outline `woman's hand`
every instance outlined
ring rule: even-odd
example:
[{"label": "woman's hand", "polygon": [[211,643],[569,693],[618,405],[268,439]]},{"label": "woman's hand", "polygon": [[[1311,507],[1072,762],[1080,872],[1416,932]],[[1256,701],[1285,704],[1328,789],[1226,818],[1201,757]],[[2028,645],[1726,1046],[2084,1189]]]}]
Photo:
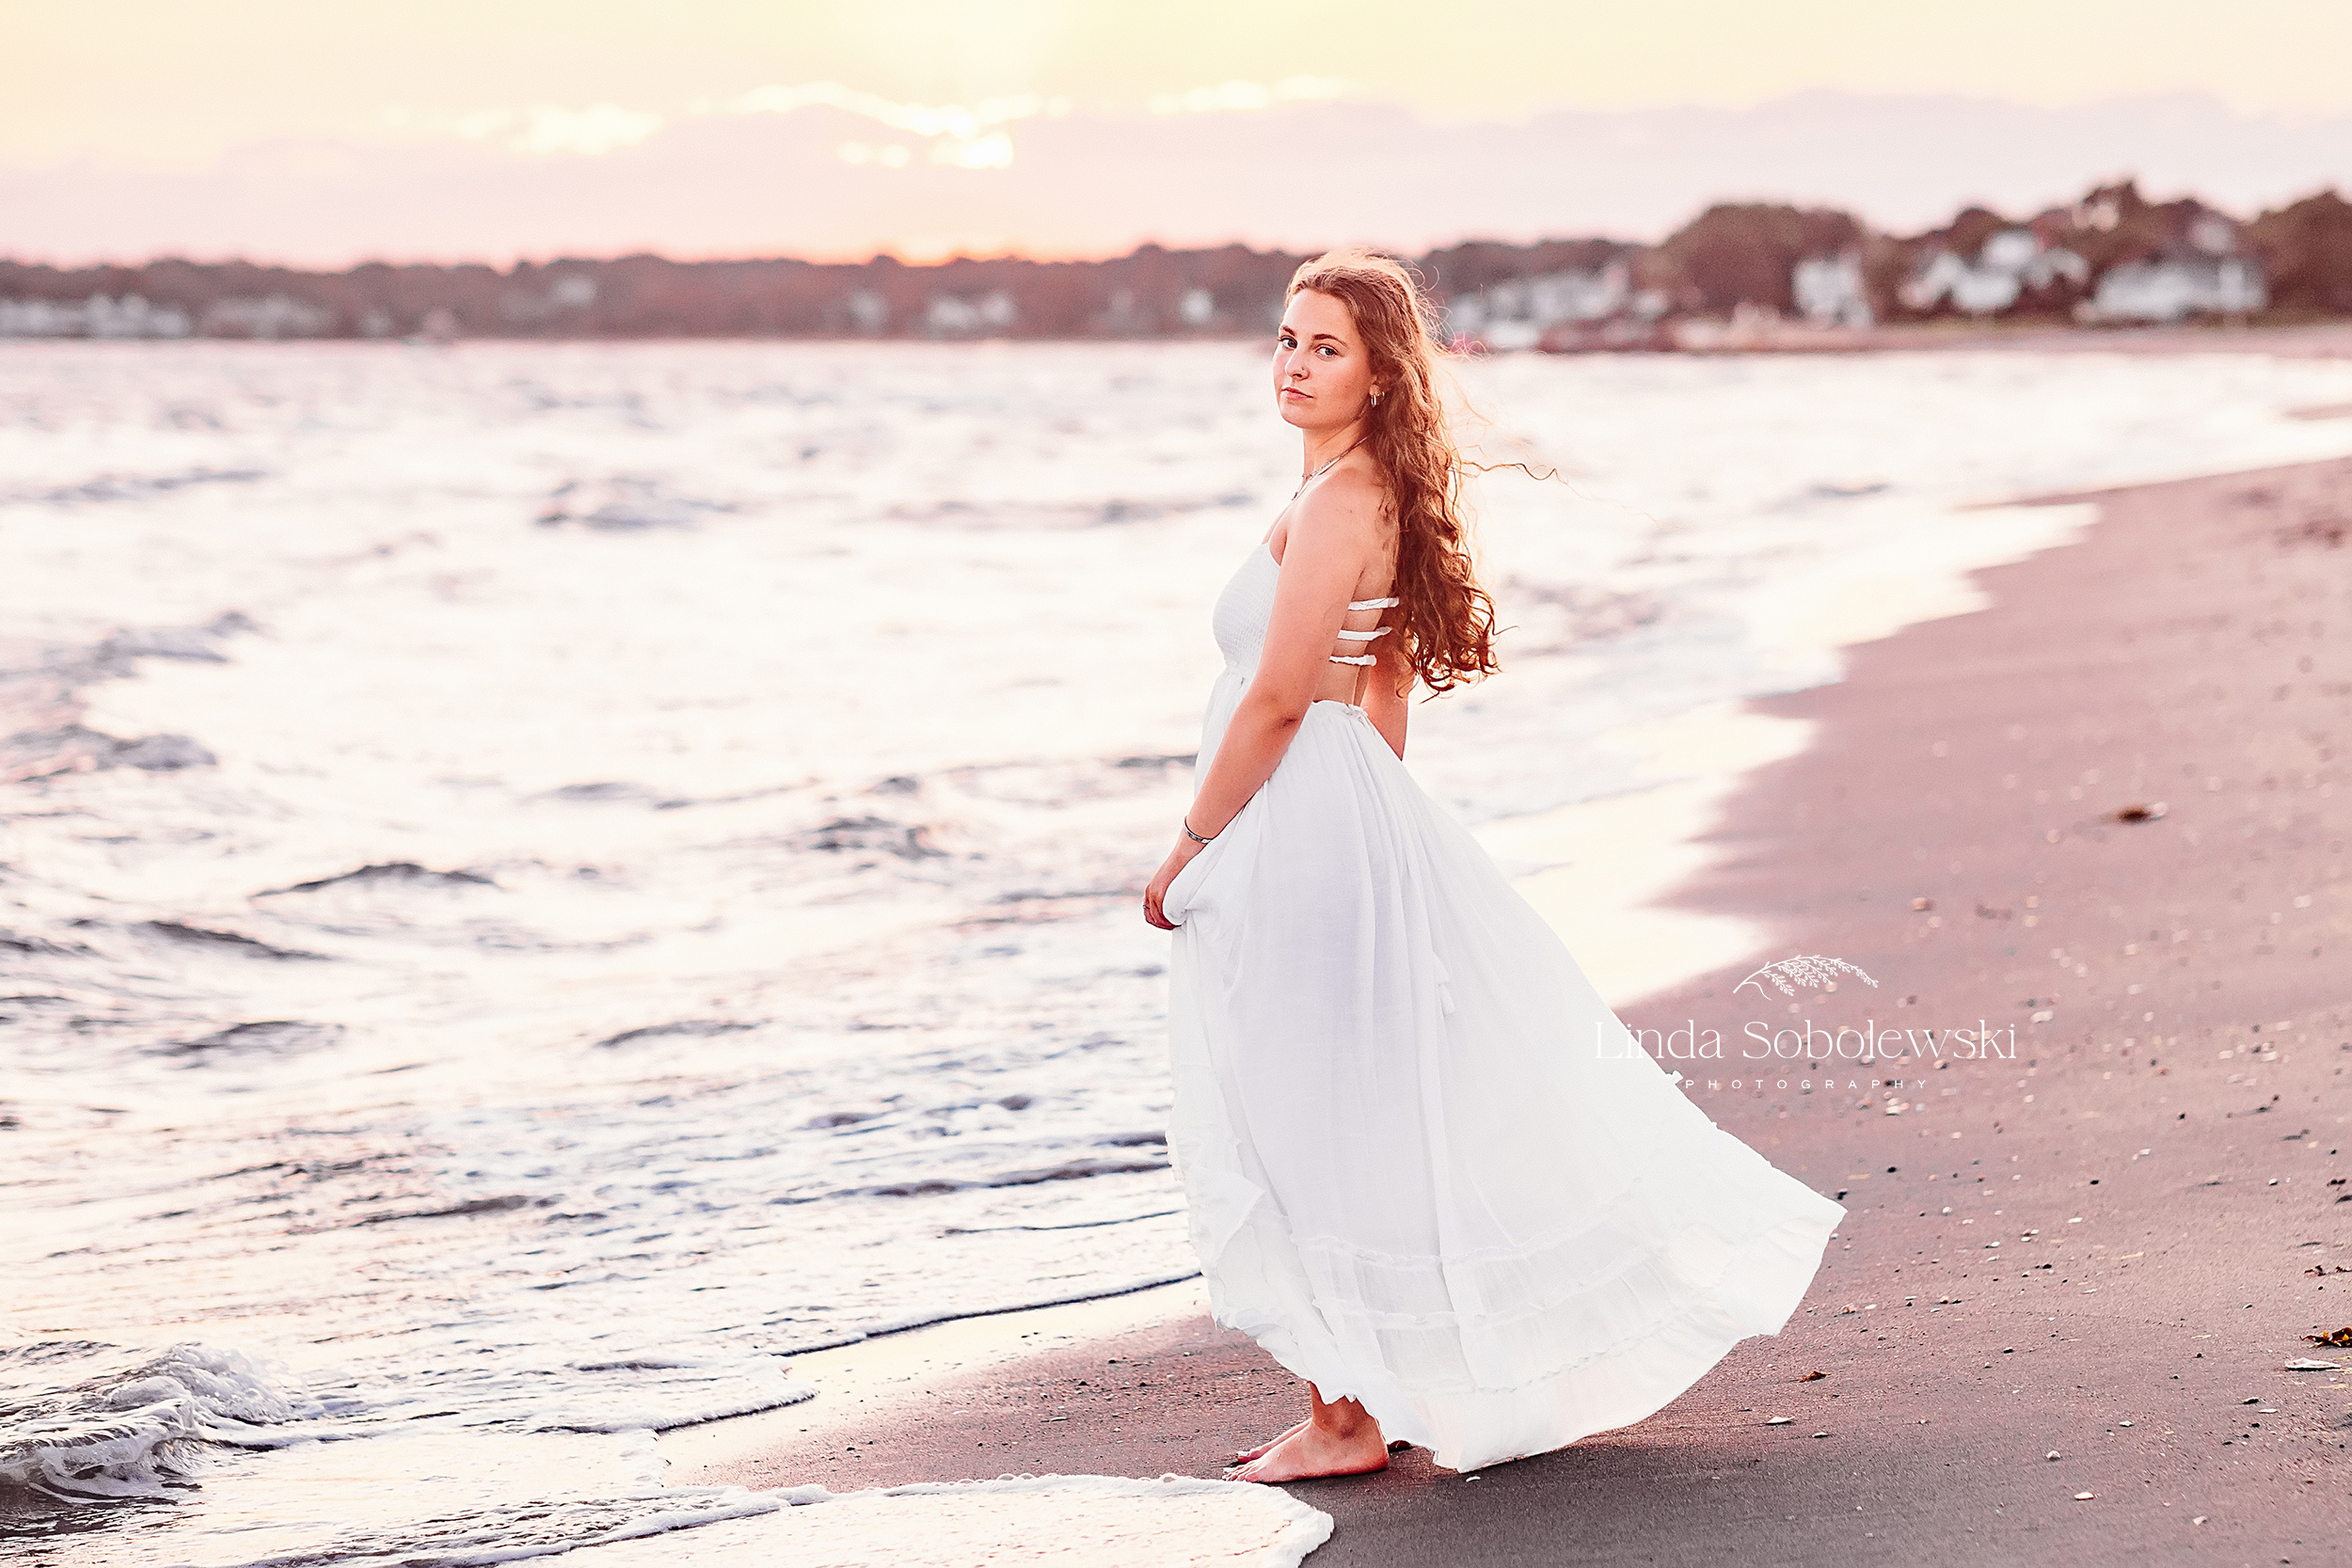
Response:
[{"label": "woman's hand", "polygon": [[1177,925],[1168,920],[1163,910],[1164,897],[1177,875],[1200,852],[1204,846],[1192,840],[1188,835],[1180,835],[1179,840],[1152,879],[1144,895],[1144,915],[1149,924],[1165,930],[1178,929]]}]

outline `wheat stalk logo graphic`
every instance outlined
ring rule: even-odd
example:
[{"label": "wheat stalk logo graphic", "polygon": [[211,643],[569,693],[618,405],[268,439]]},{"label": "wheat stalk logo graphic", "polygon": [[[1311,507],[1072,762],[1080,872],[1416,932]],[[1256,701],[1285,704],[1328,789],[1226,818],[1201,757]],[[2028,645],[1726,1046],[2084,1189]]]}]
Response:
[{"label": "wheat stalk logo graphic", "polygon": [[1839,974],[1851,974],[1874,989],[1879,983],[1857,966],[1834,957],[1800,955],[1764,965],[1734,987],[1734,994],[1744,986],[1756,985],[1761,996],[1764,992],[1763,980],[1770,980],[1784,995],[1795,996],[1799,986],[1820,988],[1833,984]]}]

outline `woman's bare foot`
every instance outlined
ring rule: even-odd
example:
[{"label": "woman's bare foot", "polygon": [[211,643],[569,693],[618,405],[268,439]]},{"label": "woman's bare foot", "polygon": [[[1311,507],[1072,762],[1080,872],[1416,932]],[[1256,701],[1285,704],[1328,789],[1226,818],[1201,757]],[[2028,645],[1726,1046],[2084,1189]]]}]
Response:
[{"label": "woman's bare foot", "polygon": [[1273,1484],[1307,1479],[1368,1474],[1387,1468],[1389,1452],[1375,1425],[1350,1436],[1336,1435],[1311,1422],[1279,1441],[1263,1456],[1231,1469],[1232,1480]]},{"label": "woman's bare foot", "polygon": [[1360,1404],[1351,1399],[1327,1403],[1311,1386],[1311,1412],[1310,1419],[1227,1471],[1232,1480],[1272,1484],[1306,1479],[1367,1474],[1387,1468],[1389,1450],[1377,1423]]},{"label": "woman's bare foot", "polygon": [[1282,1442],[1299,1433],[1311,1424],[1311,1420],[1302,1420],[1272,1439],[1246,1450],[1238,1450],[1228,1467],[1232,1467],[1262,1457]]}]

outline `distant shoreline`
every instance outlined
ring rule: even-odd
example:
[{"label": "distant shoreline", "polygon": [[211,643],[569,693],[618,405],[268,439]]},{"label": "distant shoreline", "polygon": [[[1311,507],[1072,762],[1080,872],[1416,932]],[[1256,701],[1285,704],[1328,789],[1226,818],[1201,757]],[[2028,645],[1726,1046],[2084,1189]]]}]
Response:
[{"label": "distant shoreline", "polygon": [[[2068,324],[1936,322],[1852,328],[1782,322],[1748,325],[1701,319],[1678,324],[1674,341],[1660,346],[1662,351],[1687,353],[1891,353],[1956,350],[2003,350],[2020,352],[2104,352],[2148,354],[2232,352],[2281,354],[2298,357],[2352,357],[2352,322],[2268,325],[2215,321],[2168,325],[2080,325]],[[1572,346],[1538,345],[1551,352],[1579,352]]]},{"label": "distant shoreline", "polygon": [[[1496,349],[1734,351],[1941,346],[1954,332],[1973,337],[2233,324],[2276,328],[2352,321],[2352,205],[2330,189],[2243,221],[2192,198],[2155,203],[2126,180],[2022,219],[1971,206],[1940,229],[1904,237],[1878,231],[1849,212],[1770,203],[1715,204],[1655,245],[1601,238],[1459,244],[1413,258],[1448,341]],[[1235,245],[1182,251],[1148,244],[1124,256],[1093,261],[961,258],[917,266],[883,254],[863,263],[822,263],[786,257],[682,262],[653,254],[490,265],[368,263],[335,272],[175,259],[73,269],[0,259],[0,339],[458,340],[757,339],[1128,341],[1255,336],[1278,325],[1287,285],[1307,255]]]}]

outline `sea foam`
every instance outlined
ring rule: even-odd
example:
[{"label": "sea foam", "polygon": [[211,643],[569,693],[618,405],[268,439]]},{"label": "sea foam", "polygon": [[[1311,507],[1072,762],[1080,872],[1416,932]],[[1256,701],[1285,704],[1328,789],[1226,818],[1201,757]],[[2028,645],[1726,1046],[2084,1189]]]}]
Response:
[{"label": "sea foam", "polygon": [[314,1426],[326,1411],[295,1382],[238,1351],[186,1342],[149,1355],[90,1341],[54,1340],[0,1348],[0,1484],[61,1498],[158,1497],[196,1478],[213,1448],[268,1449],[316,1437]]}]

